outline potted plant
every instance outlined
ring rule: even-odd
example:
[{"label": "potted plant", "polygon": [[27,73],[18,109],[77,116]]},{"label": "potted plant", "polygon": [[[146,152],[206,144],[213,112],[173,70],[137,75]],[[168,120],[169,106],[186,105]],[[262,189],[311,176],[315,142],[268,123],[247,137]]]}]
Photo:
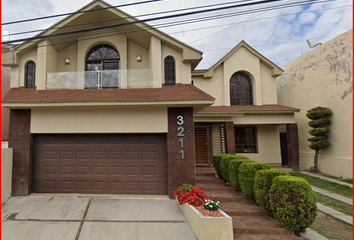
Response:
[{"label": "potted plant", "polygon": [[184,184],[174,193],[174,195],[191,227],[196,236],[200,240],[233,240],[233,231],[232,218],[223,211],[219,209],[220,203],[221,202],[215,201],[211,198],[207,198],[203,190],[199,188],[192,185]]}]

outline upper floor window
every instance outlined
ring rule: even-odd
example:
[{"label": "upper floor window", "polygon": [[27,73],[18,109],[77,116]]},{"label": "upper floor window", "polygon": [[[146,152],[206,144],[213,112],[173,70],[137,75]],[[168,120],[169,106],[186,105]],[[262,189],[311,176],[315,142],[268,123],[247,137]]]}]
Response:
[{"label": "upper floor window", "polygon": [[32,61],[28,61],[25,65],[25,87],[26,87],[30,88],[35,87],[35,70],[36,66],[34,62]]},{"label": "upper floor window", "polygon": [[175,61],[172,56],[167,56],[164,61],[165,73],[165,85],[174,85],[176,84],[175,75]]},{"label": "upper floor window", "polygon": [[100,44],[93,47],[88,53],[86,59],[86,71],[88,71],[85,75],[85,88],[118,88],[119,84],[119,75],[118,71],[120,67],[120,56],[117,50],[111,46],[107,44]]},{"label": "upper floor window", "polygon": [[243,73],[239,72],[233,74],[230,80],[230,105],[253,105],[253,90],[252,81],[249,76]]}]

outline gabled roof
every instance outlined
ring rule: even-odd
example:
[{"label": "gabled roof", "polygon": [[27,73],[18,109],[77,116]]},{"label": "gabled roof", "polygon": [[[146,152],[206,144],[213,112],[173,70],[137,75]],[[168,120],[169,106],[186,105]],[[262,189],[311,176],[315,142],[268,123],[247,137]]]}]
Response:
[{"label": "gabled roof", "polygon": [[203,69],[199,70],[197,69],[193,71],[192,75],[195,76],[202,76],[208,78],[209,76],[209,78],[213,76],[213,71],[219,66],[227,59],[242,47],[246,48],[246,49],[260,59],[261,62],[271,69],[272,73],[272,77],[276,77],[281,75],[283,71],[281,68],[265,57],[249,45],[243,40],[239,43],[231,50],[217,62],[214,65],[207,69]]},{"label": "gabled roof", "polygon": [[[128,39],[148,49],[149,47],[145,40],[151,36],[159,38],[162,42],[180,52],[182,52],[184,62],[191,62],[194,68],[200,61],[202,52],[184,43],[140,20],[128,14],[121,10],[116,8],[102,0],[94,0],[78,10],[74,13],[66,17],[35,36],[36,37],[66,32],[74,32],[69,35],[56,36],[49,38],[49,41],[54,42],[53,46],[59,51],[69,46],[73,43],[86,32],[75,32],[77,30],[81,30],[86,28],[99,29],[104,25],[113,25],[121,23],[124,25],[117,26],[113,26],[109,29],[117,30],[117,34],[121,33],[128,37]],[[26,41],[15,48],[19,52],[26,52],[29,48],[34,47],[44,39],[35,39],[37,40]],[[101,9],[106,7],[107,9],[92,11],[88,10]],[[106,21],[113,19],[115,21]],[[86,25],[89,21],[90,25]]]}]

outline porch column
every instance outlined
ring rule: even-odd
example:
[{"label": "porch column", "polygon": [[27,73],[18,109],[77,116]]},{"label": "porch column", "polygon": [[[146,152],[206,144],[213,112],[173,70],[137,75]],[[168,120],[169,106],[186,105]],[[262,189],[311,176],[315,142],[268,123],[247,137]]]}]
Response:
[{"label": "porch column", "polygon": [[30,132],[30,122],[31,110],[25,109],[27,110],[22,109],[20,110],[10,110],[9,142],[9,148],[13,148],[13,162],[12,185],[12,196],[26,196],[30,194],[32,190],[32,154],[33,138]]},{"label": "porch column", "polygon": [[169,197],[173,199],[173,191],[177,190],[178,187],[184,183],[192,184],[196,184],[196,172],[195,149],[194,124],[193,113],[193,107],[188,107],[186,108],[168,108],[168,131],[167,138],[168,160],[168,173]]},{"label": "porch column", "polygon": [[288,167],[295,171],[299,171],[299,152],[298,133],[298,128],[296,123],[294,124],[287,124],[286,127],[287,132],[288,160]]},{"label": "porch column", "polygon": [[226,146],[226,153],[230,154],[234,154],[236,153],[235,146],[235,142],[234,127],[234,123],[232,122],[225,122],[225,128]]}]

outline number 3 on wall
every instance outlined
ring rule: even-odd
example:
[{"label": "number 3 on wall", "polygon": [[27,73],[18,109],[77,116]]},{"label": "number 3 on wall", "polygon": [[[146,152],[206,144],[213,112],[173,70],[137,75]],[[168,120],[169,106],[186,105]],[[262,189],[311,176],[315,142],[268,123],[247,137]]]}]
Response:
[{"label": "number 3 on wall", "polygon": [[177,124],[179,125],[183,125],[184,123],[183,116],[179,115],[178,117],[177,115],[177,121],[178,119]]}]

